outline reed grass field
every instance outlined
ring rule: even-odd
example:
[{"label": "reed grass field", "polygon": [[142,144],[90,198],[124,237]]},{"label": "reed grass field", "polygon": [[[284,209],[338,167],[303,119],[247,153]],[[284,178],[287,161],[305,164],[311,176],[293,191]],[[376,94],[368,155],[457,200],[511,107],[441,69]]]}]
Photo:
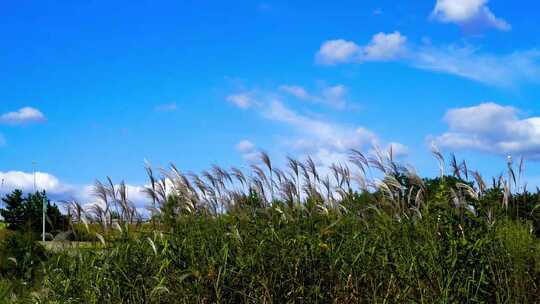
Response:
[{"label": "reed grass field", "polygon": [[0,9],[0,304],[354,304],[361,303],[482,304],[540,304],[540,0],[343,0],[339,1],[277,0],[236,1],[120,0],[3,0]]},{"label": "reed grass field", "polygon": [[149,217],[145,220],[128,199],[123,182],[95,182],[95,193],[101,204],[85,206],[77,202],[66,202],[70,227],[42,245],[32,234],[2,228],[0,298],[5,303],[538,303],[540,299],[540,191],[529,192],[521,181],[523,164],[507,163],[506,173],[489,181],[452,156],[447,161],[439,151],[433,152],[441,168],[438,177],[422,178],[410,167],[403,166],[394,160],[391,150],[368,156],[352,149],[348,163],[320,169],[310,158],[302,161],[289,158],[284,169],[277,168],[265,153],[260,154],[260,165],[252,165],[250,172],[214,166],[201,174],[183,173],[173,165],[158,175],[148,164],[146,169],[149,180],[146,189]]}]

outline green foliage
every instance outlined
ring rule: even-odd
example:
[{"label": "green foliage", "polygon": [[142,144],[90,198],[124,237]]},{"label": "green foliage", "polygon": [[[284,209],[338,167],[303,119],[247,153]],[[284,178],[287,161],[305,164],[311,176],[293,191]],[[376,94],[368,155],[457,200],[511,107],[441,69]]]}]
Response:
[{"label": "green foliage", "polygon": [[72,241],[87,242],[93,242],[97,241],[96,233],[100,233],[101,234],[103,233],[100,228],[99,225],[91,225],[75,224],[73,225],[72,226]]},{"label": "green foliage", "polygon": [[7,224],[8,229],[18,231],[30,231],[40,236],[42,229],[42,222],[43,202],[47,201],[46,210],[46,229],[48,233],[53,233],[66,230],[68,221],[66,216],[62,215],[56,204],[51,204],[47,197],[45,192],[39,192],[28,194],[27,197],[23,197],[23,193],[19,190],[16,190],[12,193],[7,195],[2,199],[5,205],[5,209],[0,209],[0,213]]},{"label": "green foliage", "polygon": [[0,274],[12,276],[25,279],[30,281],[36,279],[38,267],[45,258],[45,251],[42,245],[35,241],[31,233],[27,232],[16,232],[9,235],[5,240],[0,243]]},{"label": "green foliage", "polygon": [[480,302],[540,302],[538,283],[540,278],[540,248],[528,225],[517,221],[503,221],[491,227],[480,220],[468,220],[463,223],[450,212],[428,215],[420,219],[404,219],[397,221],[384,213],[373,212],[361,219],[354,215],[331,212],[326,214],[282,206],[259,210],[254,217],[250,211],[215,217],[186,215],[178,218],[170,234],[152,234],[113,244],[108,250],[83,250],[76,255],[61,254],[51,259],[47,265],[46,287],[49,291],[48,298],[59,303],[109,303],[118,302],[175,303],[329,303],[388,302],[392,303],[415,302],[435,303]]},{"label": "green foliage", "polygon": [[[154,177],[151,168],[146,167],[151,181],[145,191],[152,200],[152,223],[141,224],[135,209],[127,197],[125,185],[118,187],[110,180],[107,186],[98,182],[95,189],[104,206],[93,206],[88,217],[79,203],[73,203],[73,239],[89,241],[71,244],[47,243],[48,254],[44,255],[38,245],[18,234],[2,247],[12,249],[11,255],[22,255],[25,267],[4,270],[16,274],[13,286],[0,279],[0,292],[17,296],[24,293],[17,287],[29,283],[33,302],[53,303],[540,303],[540,192],[530,193],[517,184],[522,168],[515,174],[509,161],[509,180],[494,178],[492,187],[487,187],[478,172],[469,171],[465,163],[452,159],[453,176],[443,176],[444,158],[435,151],[441,170],[441,178],[422,179],[412,169],[396,165],[391,154],[386,158],[381,154],[369,159],[355,150],[352,161],[359,170],[357,175],[344,165],[331,166],[332,178],[321,176],[310,157],[304,164],[289,158],[289,173],[276,169],[264,153],[262,159],[264,170],[253,164],[251,176],[233,168],[229,172],[216,166],[198,176],[194,174],[184,175],[174,166],[161,180]],[[368,168],[380,170],[382,177],[369,180],[364,176]],[[12,194],[13,211],[23,204],[21,195]],[[26,248],[20,252],[12,248]]]},{"label": "green foliage", "polygon": [[25,211],[24,204],[23,194],[21,190],[16,190],[12,193],[5,196],[7,197],[1,199],[5,205],[5,209],[0,209],[0,214],[8,225],[8,229],[17,230],[21,229],[26,225],[26,220],[24,216]]}]

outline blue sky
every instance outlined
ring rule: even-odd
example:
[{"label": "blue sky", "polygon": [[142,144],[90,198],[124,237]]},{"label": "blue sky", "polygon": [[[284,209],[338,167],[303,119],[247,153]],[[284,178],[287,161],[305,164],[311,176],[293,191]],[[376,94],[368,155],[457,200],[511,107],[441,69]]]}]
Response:
[{"label": "blue sky", "polygon": [[249,164],[258,148],[268,151],[277,161],[288,155],[302,157],[309,153],[322,165],[344,159],[348,148],[369,151],[374,144],[384,149],[392,145],[404,163],[413,163],[424,176],[437,174],[436,163],[429,151],[432,141],[446,154],[454,152],[488,176],[504,171],[506,154],[529,159],[527,172],[532,184],[540,182],[540,170],[535,168],[540,157],[540,37],[537,22],[539,5],[536,1],[468,0],[315,2],[311,1],[234,1],[40,1],[4,2],[0,15],[0,172],[7,188],[28,188],[33,160],[38,164],[40,186],[62,195],[76,195],[98,178],[124,179],[133,186],[145,184],[144,159],[159,167],[172,162],[186,171],[199,171],[214,163],[225,166]]}]

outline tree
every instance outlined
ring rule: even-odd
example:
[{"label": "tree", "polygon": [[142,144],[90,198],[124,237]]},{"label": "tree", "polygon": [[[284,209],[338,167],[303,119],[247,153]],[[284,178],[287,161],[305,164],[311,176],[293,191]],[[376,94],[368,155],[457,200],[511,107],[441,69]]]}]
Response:
[{"label": "tree", "polygon": [[1,198],[5,205],[5,209],[0,209],[0,214],[4,219],[4,221],[8,224],[7,228],[11,230],[21,230],[25,224],[24,209],[24,203],[23,194],[21,190],[16,190],[12,193],[5,196],[7,197]]},{"label": "tree", "polygon": [[42,222],[43,202],[46,201],[46,228],[47,232],[56,232],[65,228],[67,224],[67,217],[63,215],[55,204],[51,204],[48,199],[45,191],[28,194],[26,198],[23,198],[23,194],[21,190],[16,190],[12,193],[7,195],[2,199],[6,206],[5,209],[0,209],[0,214],[8,225],[8,229],[18,231],[30,231],[39,234],[42,230]]}]

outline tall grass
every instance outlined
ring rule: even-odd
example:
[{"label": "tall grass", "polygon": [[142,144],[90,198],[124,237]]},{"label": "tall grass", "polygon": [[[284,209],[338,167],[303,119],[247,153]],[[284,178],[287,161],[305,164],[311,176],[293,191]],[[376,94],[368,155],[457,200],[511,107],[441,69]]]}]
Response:
[{"label": "tall grass", "polygon": [[398,223],[386,214],[375,211],[363,220],[351,215],[308,213],[303,210],[292,210],[273,207],[254,217],[249,215],[195,216],[181,216],[170,234],[158,234],[119,243],[106,250],[81,251],[75,258],[69,254],[55,256],[47,264],[46,273],[47,299],[54,299],[60,303],[136,302],[173,303],[295,303],[421,302],[425,303],[486,302],[506,302],[533,303],[539,301],[540,249],[538,242],[531,234],[527,225],[519,222],[500,222],[491,227],[477,222],[466,222],[464,226],[446,224],[447,219],[428,216],[415,220],[405,219]]},{"label": "tall grass", "polygon": [[419,177],[413,168],[396,163],[391,150],[367,156],[358,151],[351,151],[349,163],[320,168],[311,158],[301,161],[289,158],[285,170],[278,169],[266,154],[261,154],[261,166],[253,164],[248,172],[233,168],[226,170],[217,166],[198,174],[182,172],[173,165],[157,174],[147,164],[150,223],[144,224],[129,199],[124,184],[96,182],[96,195],[102,202],[87,209],[75,202],[69,203],[73,229],[93,240],[88,246],[51,252],[39,268],[43,285],[34,288],[33,301],[60,303],[404,303],[540,303],[540,222],[539,193],[532,194],[521,184],[522,162],[517,167],[509,160],[506,174],[488,182],[464,163],[451,156],[448,167],[441,153],[434,149],[434,154],[440,165],[440,177],[427,179]]}]

